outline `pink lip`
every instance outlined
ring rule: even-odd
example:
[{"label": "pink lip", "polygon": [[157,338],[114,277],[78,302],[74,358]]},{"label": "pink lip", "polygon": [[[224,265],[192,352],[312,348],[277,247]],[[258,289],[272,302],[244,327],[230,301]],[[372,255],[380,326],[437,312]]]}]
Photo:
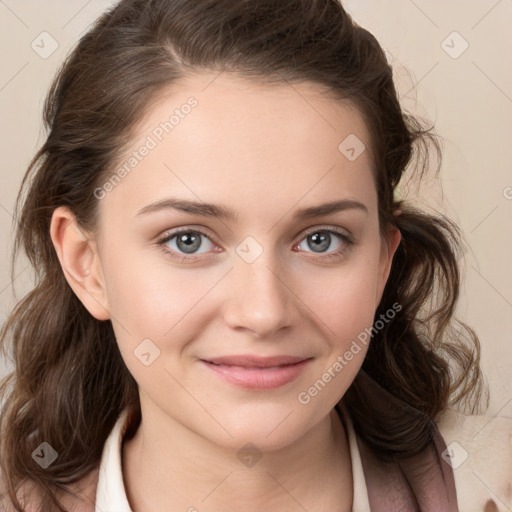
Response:
[{"label": "pink lip", "polygon": [[296,379],[300,374],[308,363],[312,358],[288,356],[261,357],[245,355],[215,358],[200,361],[226,381],[246,389],[254,389],[258,390],[273,389],[280,387]]}]

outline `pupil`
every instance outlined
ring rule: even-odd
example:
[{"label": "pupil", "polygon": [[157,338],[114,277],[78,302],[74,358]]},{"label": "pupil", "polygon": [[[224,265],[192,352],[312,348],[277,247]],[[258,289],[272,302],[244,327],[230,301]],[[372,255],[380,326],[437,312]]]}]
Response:
[{"label": "pupil", "polygon": [[330,235],[325,233],[315,233],[309,237],[314,243],[312,249],[317,252],[321,252],[321,251],[326,249],[329,247],[330,239]]},{"label": "pupil", "polygon": [[178,247],[185,252],[191,253],[198,249],[200,245],[200,237],[188,233],[178,236],[177,243]]}]

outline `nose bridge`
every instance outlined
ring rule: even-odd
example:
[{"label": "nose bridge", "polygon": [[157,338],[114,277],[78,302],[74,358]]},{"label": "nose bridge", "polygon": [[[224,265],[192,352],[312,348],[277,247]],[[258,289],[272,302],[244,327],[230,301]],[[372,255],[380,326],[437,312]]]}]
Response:
[{"label": "nose bridge", "polygon": [[280,329],[293,324],[298,317],[294,297],[286,282],[287,274],[271,249],[258,246],[252,240],[247,240],[238,246],[230,282],[231,296],[225,315],[226,322],[233,328],[245,328],[253,332],[256,337],[268,337]]}]

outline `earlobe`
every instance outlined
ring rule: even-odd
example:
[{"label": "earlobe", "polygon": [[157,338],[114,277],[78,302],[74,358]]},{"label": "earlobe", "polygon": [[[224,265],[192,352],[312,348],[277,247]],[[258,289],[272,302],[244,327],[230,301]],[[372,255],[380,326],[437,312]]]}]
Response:
[{"label": "earlobe", "polygon": [[50,232],[51,238],[63,271],[66,280],[77,296],[93,317],[99,320],[105,320],[110,319],[106,291],[99,256],[95,242],[79,226],[73,213],[67,207],[58,207],[53,213],[51,221]]}]

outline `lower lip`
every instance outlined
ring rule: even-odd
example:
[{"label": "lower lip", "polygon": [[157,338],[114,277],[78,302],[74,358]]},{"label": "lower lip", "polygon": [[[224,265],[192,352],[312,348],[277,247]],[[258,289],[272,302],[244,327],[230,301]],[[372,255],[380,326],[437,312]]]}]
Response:
[{"label": "lower lip", "polygon": [[228,365],[218,365],[201,360],[201,362],[223,379],[237,386],[247,389],[262,390],[278,388],[296,379],[302,372],[311,359],[307,359],[298,363],[266,368],[249,368],[240,366]]}]

